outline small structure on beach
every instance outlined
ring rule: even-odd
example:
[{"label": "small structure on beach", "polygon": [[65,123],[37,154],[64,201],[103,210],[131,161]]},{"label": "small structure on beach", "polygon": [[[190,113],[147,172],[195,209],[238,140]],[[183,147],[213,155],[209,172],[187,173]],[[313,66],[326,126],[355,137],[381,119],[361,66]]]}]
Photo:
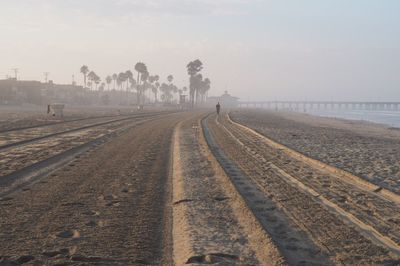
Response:
[{"label": "small structure on beach", "polygon": [[228,107],[232,108],[234,107],[238,107],[239,103],[239,98],[237,97],[232,96],[227,92],[229,91],[225,91],[221,96],[212,96],[207,98],[207,105],[214,106],[219,102],[220,103],[222,107]]},{"label": "small structure on beach", "polygon": [[59,118],[63,118],[63,110],[65,106],[64,104],[58,103],[54,103],[56,104],[52,104],[48,105],[48,108],[47,113],[55,117]]}]

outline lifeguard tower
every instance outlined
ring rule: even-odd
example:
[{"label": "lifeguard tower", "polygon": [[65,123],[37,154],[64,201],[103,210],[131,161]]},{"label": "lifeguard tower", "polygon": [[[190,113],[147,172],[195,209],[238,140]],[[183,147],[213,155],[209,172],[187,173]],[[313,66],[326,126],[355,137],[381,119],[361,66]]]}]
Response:
[{"label": "lifeguard tower", "polygon": [[56,103],[48,105],[48,108],[47,113],[53,116],[54,117],[59,118],[63,118],[63,110],[65,106],[64,104],[59,103]]}]

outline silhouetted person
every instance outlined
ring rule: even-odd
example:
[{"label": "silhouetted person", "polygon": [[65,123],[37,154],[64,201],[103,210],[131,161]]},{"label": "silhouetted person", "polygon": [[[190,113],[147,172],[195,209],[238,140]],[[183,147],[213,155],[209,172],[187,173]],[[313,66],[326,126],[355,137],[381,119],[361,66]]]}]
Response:
[{"label": "silhouetted person", "polygon": [[216,106],[217,115],[218,114],[220,113],[220,109],[221,107],[219,101]]}]

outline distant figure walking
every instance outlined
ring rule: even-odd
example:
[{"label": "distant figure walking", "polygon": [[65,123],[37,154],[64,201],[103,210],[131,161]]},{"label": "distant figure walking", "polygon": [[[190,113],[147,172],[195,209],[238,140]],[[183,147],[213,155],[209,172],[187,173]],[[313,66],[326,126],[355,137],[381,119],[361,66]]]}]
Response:
[{"label": "distant figure walking", "polygon": [[221,106],[220,105],[219,101],[216,106],[216,110],[218,115],[219,115]]}]

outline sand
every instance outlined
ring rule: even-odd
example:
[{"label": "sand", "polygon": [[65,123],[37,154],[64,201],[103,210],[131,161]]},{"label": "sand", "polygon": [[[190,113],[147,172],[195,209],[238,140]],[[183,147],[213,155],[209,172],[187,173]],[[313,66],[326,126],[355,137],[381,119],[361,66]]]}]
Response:
[{"label": "sand", "polygon": [[278,142],[288,146],[308,156],[352,173],[379,186],[386,188],[396,193],[400,193],[400,134],[398,130],[388,128],[382,125],[337,119],[316,117],[304,114],[277,112],[262,110],[240,110],[231,113],[232,119],[248,126]]},{"label": "sand", "polygon": [[[62,122],[88,118],[110,116],[127,115],[136,113],[140,113],[133,107],[92,107],[66,106],[64,110],[64,115],[62,118],[50,116],[47,112],[47,106],[26,105],[24,106],[0,106],[0,131],[10,130],[19,128],[40,126],[41,125],[54,124]],[[152,109],[147,110],[145,111],[157,111]]]},{"label": "sand", "polygon": [[264,213],[264,226],[285,257],[292,264],[299,264],[299,253],[302,257],[302,263],[310,264],[314,263],[321,264],[324,258],[335,264],[378,264],[397,265],[399,261],[400,248],[399,207],[397,202],[383,196],[377,191],[370,191],[365,186],[349,182],[339,174],[330,172],[319,165],[311,164],[303,158],[298,158],[259,134],[245,127],[231,123],[227,116],[222,115],[217,119],[209,119],[209,125],[218,145],[241,170],[245,177],[241,183],[250,181],[256,186],[246,185],[249,192],[242,195],[251,199],[258,196],[260,190],[265,196],[265,207],[258,210]]},{"label": "sand", "polygon": [[[12,146],[1,149],[0,184],[0,263],[91,265],[173,265],[213,263],[219,265],[352,264],[380,264],[395,265],[399,263],[400,221],[398,202],[382,193],[383,189],[348,182],[343,176],[288,152],[251,130],[253,128],[269,137],[312,157],[322,154],[321,161],[359,168],[366,172],[373,170],[384,173],[383,167],[397,167],[398,131],[371,124],[313,117],[300,114],[246,111],[233,113],[232,118],[252,128],[243,127],[233,123],[224,114],[217,119],[215,114],[200,122],[208,113],[204,111],[184,113],[168,114],[134,122],[122,121],[112,125],[79,129],[82,125],[99,122],[109,118],[97,118],[15,131],[0,132],[0,143]],[[12,111],[8,114],[0,110],[0,117],[6,125],[13,127],[37,126],[41,110]],[[105,110],[79,111],[80,119],[97,115]],[[380,180],[374,176],[373,182],[390,186],[390,178]],[[30,182],[24,175],[42,173]],[[223,152],[229,160],[222,161],[216,150]],[[82,144],[90,144],[84,149],[69,153]],[[57,163],[51,161],[58,156],[65,158]],[[52,137],[30,141],[48,134]],[[204,125],[209,131],[211,135],[203,134]],[[72,129],[68,134],[57,133]],[[209,136],[214,136],[213,145]]]},{"label": "sand", "polygon": [[175,265],[193,264],[198,265],[204,264],[223,265],[286,265],[285,261],[275,245],[248,208],[228,177],[216,161],[205,142],[201,128],[200,119],[205,114],[201,114],[179,124],[175,132],[174,142],[173,183],[173,239],[174,261]]},{"label": "sand", "polygon": [[156,119],[132,128],[124,134],[116,137],[109,142],[80,155],[74,160],[33,184],[25,186],[20,190],[1,198],[0,203],[0,264],[5,261],[18,262],[25,261],[34,265],[53,265],[57,264],[80,265],[84,264],[109,265],[135,265],[139,264],[162,265],[171,265],[170,236],[170,215],[169,162],[172,136],[175,124],[184,118],[186,114],[176,114]]}]

